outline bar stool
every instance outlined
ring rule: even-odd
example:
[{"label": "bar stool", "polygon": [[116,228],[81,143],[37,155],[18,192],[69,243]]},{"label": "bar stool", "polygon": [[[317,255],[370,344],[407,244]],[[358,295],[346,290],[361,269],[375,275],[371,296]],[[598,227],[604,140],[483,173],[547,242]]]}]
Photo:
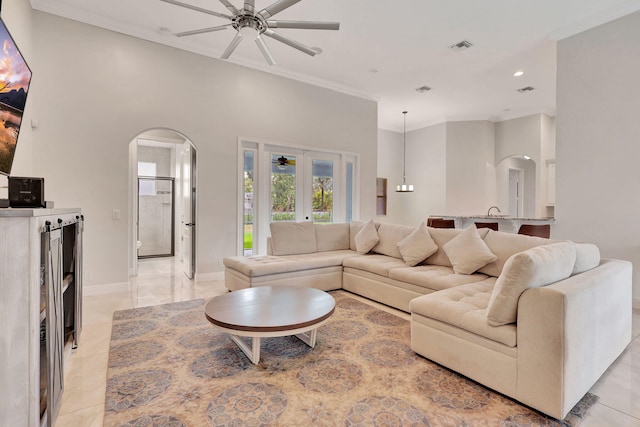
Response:
[{"label": "bar stool", "polygon": [[451,219],[434,218],[430,218],[430,222],[428,218],[428,220],[427,225],[433,228],[455,228],[455,221]]},{"label": "bar stool", "polygon": [[550,238],[550,224],[535,225],[529,224],[524,224],[519,227],[518,234],[520,234],[545,238]]},{"label": "bar stool", "polygon": [[475,222],[476,228],[488,228],[492,230],[498,231],[499,226],[498,222]]}]

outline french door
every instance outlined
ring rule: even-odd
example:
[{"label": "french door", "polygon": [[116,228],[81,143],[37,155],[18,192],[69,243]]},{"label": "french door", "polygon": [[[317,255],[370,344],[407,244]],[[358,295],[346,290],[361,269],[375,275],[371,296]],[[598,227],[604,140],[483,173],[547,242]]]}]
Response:
[{"label": "french door", "polygon": [[266,254],[266,238],[269,234],[269,223],[279,221],[310,221],[324,223],[345,222],[350,220],[353,213],[353,199],[357,156],[349,153],[324,152],[303,148],[266,144],[242,142],[240,148],[241,170],[239,210],[241,218],[241,226],[239,244],[239,254],[247,255]]}]

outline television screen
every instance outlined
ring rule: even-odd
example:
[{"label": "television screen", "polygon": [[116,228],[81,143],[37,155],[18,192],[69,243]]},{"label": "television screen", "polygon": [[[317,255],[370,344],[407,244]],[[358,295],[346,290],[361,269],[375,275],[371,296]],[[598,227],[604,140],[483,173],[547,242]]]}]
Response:
[{"label": "television screen", "polygon": [[31,72],[4,23],[0,18],[0,41],[1,45],[0,56],[0,174],[10,175],[14,157],[31,77]]}]

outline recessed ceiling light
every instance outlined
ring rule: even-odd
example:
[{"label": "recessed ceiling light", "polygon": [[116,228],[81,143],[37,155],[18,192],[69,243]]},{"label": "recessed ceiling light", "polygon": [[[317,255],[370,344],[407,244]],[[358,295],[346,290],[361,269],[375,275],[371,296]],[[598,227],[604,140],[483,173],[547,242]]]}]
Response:
[{"label": "recessed ceiling light", "polygon": [[520,71],[516,71],[514,74],[514,77],[519,77],[523,75],[524,73],[523,71],[519,70]]},{"label": "recessed ceiling light", "polygon": [[416,87],[416,91],[420,93],[422,93],[432,90],[430,89],[432,88],[425,85],[417,88]]}]

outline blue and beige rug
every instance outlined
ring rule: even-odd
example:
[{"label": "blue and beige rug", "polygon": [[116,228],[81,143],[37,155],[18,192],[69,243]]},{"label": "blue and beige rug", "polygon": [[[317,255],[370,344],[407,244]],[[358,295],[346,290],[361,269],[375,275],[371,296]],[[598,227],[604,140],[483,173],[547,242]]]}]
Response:
[{"label": "blue and beige rug", "polygon": [[204,301],[200,300],[120,311],[114,314],[108,369],[104,425],[145,427],[266,426],[577,426],[598,398],[588,393],[563,422],[548,418],[482,386],[419,356],[410,349],[410,322],[351,298],[346,291],[331,292],[336,300],[336,310],[330,321],[318,330],[318,343],[313,350],[295,337],[262,339],[261,363],[253,366],[227,335],[215,329],[204,317]]}]

